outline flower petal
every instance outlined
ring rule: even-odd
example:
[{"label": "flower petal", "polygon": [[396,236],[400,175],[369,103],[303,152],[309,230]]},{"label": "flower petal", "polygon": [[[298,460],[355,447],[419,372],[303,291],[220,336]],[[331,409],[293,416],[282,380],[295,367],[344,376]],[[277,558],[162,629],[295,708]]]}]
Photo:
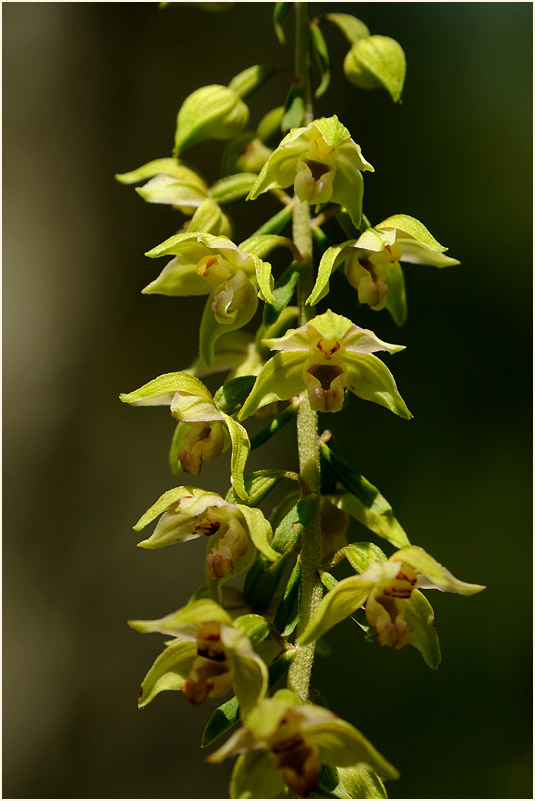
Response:
[{"label": "flower petal", "polygon": [[392,779],[398,778],[399,773],[375,748],[363,734],[353,726],[335,715],[331,720],[306,727],[306,740],[319,748],[323,762],[336,766],[347,767],[354,765],[365,765],[385,778]]},{"label": "flower petal", "polygon": [[149,382],[131,393],[123,393],[119,396],[121,401],[134,406],[170,405],[177,392],[183,392],[195,395],[208,401],[212,400],[211,394],[204,384],[197,378],[185,372],[174,372],[164,374]]},{"label": "flower petal", "polygon": [[248,799],[279,798],[286,797],[287,788],[275,766],[275,757],[270,751],[264,750],[246,752],[238,758],[233,770],[230,783],[230,798],[235,799]]},{"label": "flower petal", "polygon": [[271,525],[260,509],[254,507],[250,507],[240,504],[236,504],[236,508],[240,511],[244,518],[251,538],[254,544],[259,551],[271,561],[276,562],[282,555],[271,547],[272,533]]},{"label": "flower petal", "polygon": [[411,592],[411,597],[404,602],[404,617],[408,627],[408,642],[421,653],[426,663],[431,669],[436,670],[441,662],[441,652],[436,628],[434,611],[431,605],[423,593],[416,589]]},{"label": "flower petal", "polygon": [[138,702],[138,707],[142,708],[152,701],[160,692],[167,690],[181,690],[185,683],[197,650],[195,643],[178,640],[166,648],[157,658],[146,675],[141,686],[141,692]]},{"label": "flower petal", "polygon": [[153,633],[157,632],[191,640],[196,639],[195,631],[198,626],[204,622],[219,622],[231,626],[233,621],[230,616],[220,605],[209,599],[202,599],[191,603],[184,607],[160,619],[150,620],[131,620],[127,622],[130,627],[142,633]]},{"label": "flower petal", "polygon": [[445,568],[419,546],[409,546],[396,552],[393,558],[397,561],[406,562],[418,572],[421,576],[418,581],[418,586],[422,588],[432,588],[447,592],[452,592],[464,595],[473,595],[485,589],[484,585],[473,584],[464,582],[457,579]]},{"label": "flower petal", "polygon": [[398,391],[393,377],[391,373],[381,360],[371,354],[360,354],[346,353],[346,362],[348,367],[347,378],[347,386],[357,397],[374,402],[386,408],[405,419],[411,419],[412,415]]},{"label": "flower petal", "polygon": [[343,580],[322,599],[314,616],[297,642],[302,646],[317,640],[339,622],[349,616],[365,603],[367,597],[375,582],[363,576],[352,576]]},{"label": "flower petal", "polygon": [[303,367],[307,354],[298,351],[297,353],[279,353],[268,361],[259,375],[251,392],[244,404],[238,416],[241,421],[255,413],[261,407],[276,400],[285,400],[299,394],[304,390]]}]

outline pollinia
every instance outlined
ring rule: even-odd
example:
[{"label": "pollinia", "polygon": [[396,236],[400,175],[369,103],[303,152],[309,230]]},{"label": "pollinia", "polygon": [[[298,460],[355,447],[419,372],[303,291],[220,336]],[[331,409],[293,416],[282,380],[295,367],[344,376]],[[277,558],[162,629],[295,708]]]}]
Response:
[{"label": "pollinia", "polygon": [[[143,293],[176,296],[206,295],[199,327],[199,358],[192,364],[158,377],[120,399],[134,406],[167,405],[176,424],[170,450],[170,464],[177,486],[167,489],[133,527],[141,532],[156,522],[138,545],[151,550],[206,537],[205,584],[176,610],[157,620],[130,620],[134,630],[164,634],[165,646],[143,680],[138,706],[144,707],[164,690],[176,690],[195,706],[228,696],[209,716],[201,746],[220,742],[209,763],[237,756],[229,789],[232,798],[386,798],[383,781],[397,778],[397,771],[358,729],[321,703],[310,702],[310,681],[316,645],[333,626],[348,617],[355,621],[354,636],[397,650],[413,645],[431,669],[439,667],[440,651],[432,607],[422,590],[430,589],[472,595],[484,587],[460,581],[420,546],[412,544],[384,496],[334,448],[328,427],[331,413],[357,414],[361,403],[372,402],[405,420],[412,418],[386,362],[404,346],[390,343],[329,307],[329,282],[347,282],[355,298],[355,317],[360,303],[388,313],[401,327],[407,308],[402,262],[442,267],[458,264],[419,220],[399,213],[372,224],[362,212],[364,173],[375,170],[337,116],[314,118],[310,72],[312,54],[321,79],[314,95],[326,92],[330,78],[329,51],[322,30],[331,24],[348,39],[344,75],[359,89],[383,88],[399,102],[405,74],[405,55],[392,38],[371,34],[365,24],[349,14],[331,13],[310,22],[306,3],[276,3],[274,13],[275,32],[282,41],[286,14],[295,13],[296,55],[286,102],[252,124],[246,99],[280,71],[269,65],[254,65],[234,77],[228,85],[205,85],[188,96],[179,108],[173,154],[116,177],[124,184],[144,183],[136,190],[146,202],[169,204],[181,214],[179,231],[147,253],[148,258],[167,258],[164,267]],[[299,474],[278,466],[247,473],[247,456],[284,428],[296,425]],[[280,201],[280,210],[236,245],[230,210],[233,204],[254,201],[265,192]],[[206,139],[225,140],[221,177],[210,185],[182,154]],[[196,485],[205,461],[220,458],[230,451],[230,487],[225,497]],[[373,541],[348,542],[350,517],[369,530]],[[288,266],[273,276],[270,255],[279,248]],[[221,376],[222,384],[213,395],[202,380],[213,373]],[[285,497],[274,508],[269,495],[278,484],[287,488]],[[334,574],[345,559],[355,574],[340,580]],[[251,437],[246,426],[255,416],[264,419]]]}]

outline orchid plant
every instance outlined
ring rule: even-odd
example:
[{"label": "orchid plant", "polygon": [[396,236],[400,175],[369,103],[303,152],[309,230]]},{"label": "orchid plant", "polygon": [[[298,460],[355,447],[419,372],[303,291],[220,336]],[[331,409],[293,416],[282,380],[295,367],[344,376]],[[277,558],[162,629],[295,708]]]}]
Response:
[{"label": "orchid plant", "polygon": [[[252,125],[246,99],[279,71],[271,65],[254,65],[234,77],[227,86],[216,84],[195,89],[179,108],[173,153],[116,177],[125,184],[144,183],[137,191],[146,202],[171,205],[180,215],[180,230],[145,254],[151,258],[171,257],[143,293],[176,296],[207,295],[199,330],[199,358],[120,397],[132,406],[168,405],[176,426],[170,449],[170,465],[178,485],[166,490],[133,527],[137,532],[158,521],[138,546],[152,550],[206,536],[205,583],[180,609],[157,620],[132,620],[129,625],[141,632],[159,632],[169,639],[142,682],[138,706],[143,707],[163,691],[174,690],[195,706],[230,696],[210,714],[201,746],[210,745],[240,725],[208,759],[210,763],[237,756],[229,791],[232,798],[386,798],[384,780],[396,779],[398,772],[354,726],[329,709],[322,689],[321,703],[311,703],[311,674],[317,642],[335,625],[351,617],[370,643],[399,650],[411,644],[433,670],[441,659],[433,609],[422,590],[435,589],[469,596],[485,588],[460,581],[420,546],[412,544],[383,495],[336,451],[328,429],[330,413],[357,414],[360,401],[371,401],[407,421],[413,418],[385,361],[403,349],[328,307],[330,281],[347,281],[355,292],[355,304],[388,311],[398,326],[406,320],[407,300],[401,263],[422,263],[440,268],[457,264],[421,222],[406,214],[395,214],[372,226],[363,212],[364,172],[375,170],[338,117],[314,118],[310,63],[315,56],[320,80],[315,96],[325,93],[330,81],[329,51],[322,29],[334,24],[349,41],[343,70],[350,82],[360,89],[384,89],[398,103],[405,78],[405,56],[399,44],[389,37],[372,35],[362,20],[337,12],[310,21],[306,3],[275,3],[274,31],[282,42],[286,15],[295,12],[296,49],[295,70],[285,102]],[[248,455],[295,420],[299,473],[278,466],[247,473]],[[278,212],[237,243],[229,207],[269,192],[282,205]],[[182,154],[207,139],[225,140],[221,178],[210,184]],[[230,487],[225,497],[202,487],[203,463],[230,452]],[[388,555],[373,541],[351,542],[349,519],[354,518],[391,551]],[[269,256],[282,247],[289,263],[280,274],[274,274]],[[280,482],[287,482],[287,495],[273,508],[269,495]],[[213,395],[201,379],[219,373],[222,384]],[[339,581],[334,574],[345,559],[356,573]],[[246,426],[256,416],[265,424],[253,437]],[[286,689],[274,687],[286,678]]]}]

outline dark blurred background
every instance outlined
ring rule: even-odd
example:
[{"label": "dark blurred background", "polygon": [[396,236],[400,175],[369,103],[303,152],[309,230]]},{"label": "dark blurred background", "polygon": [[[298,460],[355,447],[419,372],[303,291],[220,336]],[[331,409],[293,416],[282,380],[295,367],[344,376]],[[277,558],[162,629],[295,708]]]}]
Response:
[{"label": "dark blurred background", "polygon": [[[167,207],[146,205],[132,189],[118,185],[112,176],[171,153],[177,111],[185,96],[202,84],[223,83],[250,64],[292,59],[292,46],[279,47],[271,26],[272,3],[240,3],[214,16],[191,4],[67,3],[3,4],[4,84],[4,797],[226,797],[230,766],[205,766],[198,742],[210,710],[191,708],[180,694],[165,693],[141,713],[135,708],[139,682],[162,646],[159,635],[143,637],[126,627],[125,619],[158,617],[180,607],[203,581],[203,542],[152,552],[136,549],[132,525],[163,491],[176,484],[165,462],[173,424],[165,409],[134,410],[119,403],[117,396],[166,371],[185,368],[194,356],[202,300],[140,296],[140,290],[159,270],[142,253],[176,231],[184,218]],[[385,93],[355,90],[341,74],[346,42],[335,28],[326,30],[333,61],[333,88],[316,104],[316,116],[338,113],[377,171],[366,175],[365,211],[374,223],[398,211],[420,218],[463,264],[443,271],[408,265],[409,320],[401,332],[382,314],[359,308],[342,279],[334,281],[330,304],[387,340],[409,345],[389,363],[415,419],[408,423],[371,404],[354,402],[351,423],[340,414],[321,421],[336,434],[343,454],[384,492],[414,543],[420,543],[462,579],[488,584],[486,592],[472,598],[430,593],[437,615],[444,664],[433,674],[411,647],[399,652],[367,644],[348,621],[327,637],[341,657],[318,660],[313,682],[327,691],[331,707],[356,724],[401,771],[402,778],[388,787],[392,798],[531,798],[531,220],[531,3],[312,3],[312,13],[336,10],[358,14],[374,33],[395,37],[406,51],[408,70],[402,105],[395,106]],[[250,467],[295,465],[291,437],[278,435]],[[256,203],[234,207],[238,242],[273,208],[265,196]],[[213,181],[218,177],[221,143],[197,146],[186,154]],[[277,78],[251,101],[253,121],[284,99],[285,83]],[[226,491],[228,461],[207,464],[198,485]]]}]

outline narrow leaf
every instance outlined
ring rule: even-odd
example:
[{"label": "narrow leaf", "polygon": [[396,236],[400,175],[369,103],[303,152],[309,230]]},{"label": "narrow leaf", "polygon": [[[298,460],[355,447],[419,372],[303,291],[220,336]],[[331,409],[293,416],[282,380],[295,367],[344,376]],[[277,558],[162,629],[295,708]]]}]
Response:
[{"label": "narrow leaf", "polygon": [[310,495],[301,498],[286,515],[280,523],[275,532],[272,543],[272,547],[277,551],[281,553],[286,553],[295,545],[303,531],[310,522],[315,496]]},{"label": "narrow leaf", "polygon": [[276,35],[278,40],[281,45],[285,43],[285,36],[283,28],[283,24],[291,7],[291,3],[287,2],[276,2],[273,14],[273,23]]},{"label": "narrow leaf", "polygon": [[227,87],[232,90],[244,100],[256,91],[277,71],[275,66],[265,65],[254,65],[241,72],[232,78]]},{"label": "narrow leaf", "polygon": [[273,304],[264,306],[263,324],[267,328],[274,324],[283,310],[290,302],[294,294],[302,269],[302,262],[293,261],[280,277],[275,284],[273,291]]},{"label": "narrow leaf", "polygon": [[315,92],[315,97],[318,98],[326,92],[330,82],[330,59],[327,45],[319,26],[311,21],[310,27],[312,47],[321,78],[321,82]]},{"label": "narrow leaf", "polygon": [[222,178],[213,184],[210,188],[210,194],[212,198],[221,204],[231,203],[244,197],[248,194],[255,182],[258,176],[254,173],[242,172]]},{"label": "narrow leaf", "polygon": [[[272,469],[258,470],[244,476],[244,484],[247,496],[247,500],[242,502],[249,506],[257,506],[282,479],[284,476],[283,471]],[[242,499],[231,486],[226,495],[225,500],[232,503],[240,503]]]},{"label": "narrow leaf", "polygon": [[297,625],[299,618],[299,604],[301,577],[301,566],[299,561],[297,561],[288,581],[285,591],[275,614],[274,620],[274,624],[277,630],[281,632],[282,636],[287,637],[291,635]]},{"label": "narrow leaf", "polygon": [[215,394],[214,399],[214,403],[219,410],[229,415],[233,415],[240,409],[251,390],[256,380],[254,376],[240,376],[224,383]]}]

